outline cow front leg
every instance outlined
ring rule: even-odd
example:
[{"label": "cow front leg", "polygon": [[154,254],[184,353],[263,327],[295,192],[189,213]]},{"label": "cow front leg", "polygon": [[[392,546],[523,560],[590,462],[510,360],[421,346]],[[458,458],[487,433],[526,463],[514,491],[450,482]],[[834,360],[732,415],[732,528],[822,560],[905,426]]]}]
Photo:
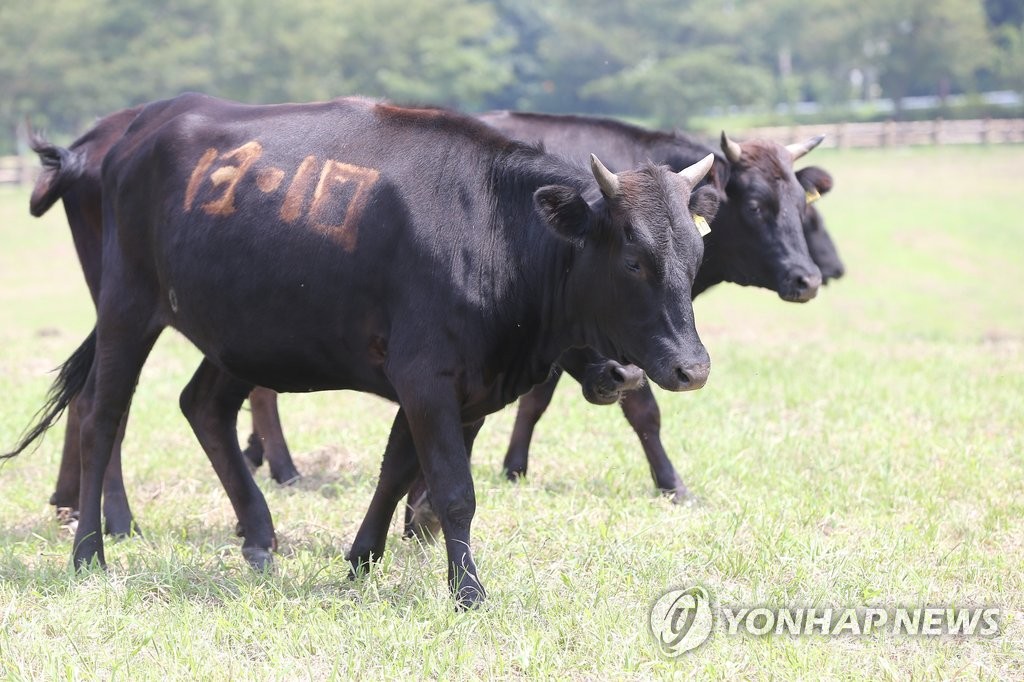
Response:
[{"label": "cow front leg", "polygon": [[[441,527],[440,520],[431,505],[428,488],[421,472],[416,478],[409,491],[405,511],[405,519],[403,536],[407,538],[414,537],[422,541],[432,540],[441,536]],[[478,433],[484,423],[482,419],[463,428],[463,437],[468,456],[471,460],[473,444]]]},{"label": "cow front leg", "polygon": [[233,506],[243,537],[243,555],[254,569],[263,570],[272,563],[272,550],[276,548],[276,540],[271,515],[264,497],[254,480],[246,464],[238,443],[236,427],[238,411],[253,386],[228,375],[205,358],[180,396],[180,407],[207,455]]},{"label": "cow front leg", "polygon": [[679,504],[691,499],[690,493],[669,459],[660,438],[660,410],[650,385],[646,384],[638,389],[624,393],[620,403],[624,415],[636,433],[646,456],[655,485],[661,493],[669,495],[674,503]]},{"label": "cow front leg", "polygon": [[264,459],[268,462],[272,479],[282,485],[287,486],[297,481],[301,476],[294,464],[284,436],[278,409],[278,397],[276,392],[266,388],[256,387],[250,392],[249,399],[252,412],[253,434],[250,438],[250,445],[246,452],[247,457],[254,467],[258,467]]},{"label": "cow front leg", "polygon": [[420,464],[430,495],[431,505],[440,520],[448,561],[448,583],[458,609],[472,608],[486,597],[471,551],[471,526],[476,507],[475,494],[458,402],[453,387],[449,385],[424,386],[421,378],[414,374],[414,393],[403,392],[395,382],[412,434]]},{"label": "cow front leg", "polygon": [[516,481],[526,475],[528,466],[529,450],[535,426],[551,402],[562,372],[556,369],[544,383],[535,386],[519,400],[517,413],[508,449],[503,462],[503,470],[509,481]]}]

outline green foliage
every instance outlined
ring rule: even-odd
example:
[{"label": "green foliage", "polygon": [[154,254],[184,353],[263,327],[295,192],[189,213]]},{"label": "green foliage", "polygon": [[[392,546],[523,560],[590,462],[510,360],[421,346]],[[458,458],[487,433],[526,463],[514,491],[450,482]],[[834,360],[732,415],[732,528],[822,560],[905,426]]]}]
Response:
[{"label": "green foliage", "polygon": [[877,25],[879,82],[885,92],[895,98],[898,107],[902,98],[912,93],[918,83],[940,83],[940,94],[948,94],[949,82],[955,80],[968,85],[973,72],[990,61],[983,9],[980,4],[953,0],[906,0],[896,5],[888,1],[881,2]]},{"label": "green foliage", "polygon": [[26,116],[62,141],[79,133],[96,117],[130,105],[196,90],[249,102],[305,101],[353,94],[475,110],[498,107],[620,115],[666,127],[682,125],[713,110],[814,100],[827,107],[844,108],[850,99],[970,92],[981,73],[985,87],[1021,90],[1021,10],[1019,0],[737,0],[653,0],[643,3],[561,0],[183,0],[159,4],[125,0],[42,0],[0,3],[0,154],[17,146],[16,129]]},{"label": "green foliage", "polygon": [[1019,25],[1005,24],[995,29],[994,38],[996,48],[995,65],[996,71],[1003,80],[1008,88],[1024,95],[1024,23]]}]

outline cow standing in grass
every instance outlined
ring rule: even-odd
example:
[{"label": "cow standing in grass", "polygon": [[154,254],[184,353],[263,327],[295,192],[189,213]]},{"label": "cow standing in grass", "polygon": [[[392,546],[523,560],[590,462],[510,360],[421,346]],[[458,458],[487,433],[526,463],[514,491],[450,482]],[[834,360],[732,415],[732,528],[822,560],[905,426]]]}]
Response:
[{"label": "cow standing in grass", "polygon": [[[785,301],[806,302],[814,297],[823,277],[812,259],[804,233],[808,194],[792,165],[820,143],[821,137],[786,146],[762,139],[739,144],[722,133],[720,150],[714,150],[686,134],[647,130],[612,119],[502,111],[481,115],[481,120],[516,139],[542,144],[546,150],[578,159],[585,147],[593,148],[614,168],[626,168],[648,161],[679,169],[712,152],[721,157],[706,181],[718,191],[722,202],[705,239],[705,256],[691,292],[694,297],[722,281],[773,289]],[[660,437],[660,410],[649,384],[632,391],[611,390],[592,403],[619,403],[627,420],[638,435],[657,488],[679,503],[689,497],[689,492],[668,457]],[[512,481],[526,474],[529,446],[534,427],[552,400],[561,372],[557,372],[521,399],[503,469]],[[414,483],[406,513],[406,534],[437,532],[427,501],[425,482]],[[589,372],[601,373],[605,360],[595,349],[571,349],[561,356],[558,365],[577,380]],[[827,257],[830,244],[819,239],[815,246]],[[814,177],[805,181],[814,187]]]},{"label": "cow standing in grass", "polygon": [[644,369],[649,378],[670,391],[701,388],[711,364],[695,330],[690,296],[704,247],[692,214],[713,213],[718,203],[714,191],[694,188],[711,166],[711,156],[677,174],[653,164],[615,175],[593,157],[591,173],[494,132],[471,118],[440,110],[412,110],[356,99],[304,105],[246,106],[197,95],[186,95],[145,107],[103,160],[103,261],[96,330],[65,364],[40,422],[11,454],[24,450],[77,395],[82,445],[81,513],[72,556],[77,567],[104,560],[99,507],[103,477],[142,366],[161,331],[170,325],[190,339],[206,356],[181,397],[181,407],[226,489],[244,532],[243,553],[256,567],[267,564],[276,539],[266,502],[245,466],[234,429],[240,404],[256,384],[280,391],[355,389],[399,402],[377,489],[348,557],[357,571],[381,556],[395,507],[422,468],[444,533],[450,586],[459,606],[475,605],[484,595],[469,545],[475,500],[467,453],[483,418],[541,382],[564,349],[584,345]]}]

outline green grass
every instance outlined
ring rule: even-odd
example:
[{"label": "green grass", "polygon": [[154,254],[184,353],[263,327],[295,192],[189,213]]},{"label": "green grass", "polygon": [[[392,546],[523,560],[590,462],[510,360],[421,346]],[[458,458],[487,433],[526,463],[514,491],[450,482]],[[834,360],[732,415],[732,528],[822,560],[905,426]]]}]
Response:
[{"label": "green grass", "polygon": [[[474,467],[479,503],[473,539],[489,600],[479,612],[456,615],[446,592],[443,549],[400,540],[397,519],[383,566],[362,582],[348,582],[344,555],[370,499],[394,405],[352,392],[283,397],[283,420],[304,481],[281,490],[261,470],[257,475],[275,517],[282,549],[273,575],[255,576],[243,563],[229,503],[175,405],[199,358],[175,332],[164,333],[142,376],[125,447],[126,485],[146,537],[107,545],[109,572],[77,577],[67,570],[71,537],[55,524],[47,501],[55,479],[60,433],[0,470],[0,672],[13,679],[427,677],[899,679],[945,677],[1024,678],[1024,230],[1023,147],[816,152],[808,159],[833,171],[838,185],[820,204],[849,272],[808,306],[787,305],[768,292],[721,286],[697,301],[698,325],[715,364],[708,386],[694,394],[659,395],[669,453],[701,503],[678,508],[655,496],[637,441],[616,409],[587,406],[573,383],[564,382],[535,440],[529,480],[513,487],[498,475],[513,416],[511,408],[491,418],[477,442]],[[27,216],[27,192],[0,191],[0,445],[11,445],[39,406],[55,368],[90,329],[94,317],[60,208],[38,221]],[[1003,633],[996,638],[824,637],[730,637],[719,632],[704,647],[673,661],[657,654],[646,626],[649,606],[664,590],[704,584],[722,605],[993,605],[1003,608]]]}]

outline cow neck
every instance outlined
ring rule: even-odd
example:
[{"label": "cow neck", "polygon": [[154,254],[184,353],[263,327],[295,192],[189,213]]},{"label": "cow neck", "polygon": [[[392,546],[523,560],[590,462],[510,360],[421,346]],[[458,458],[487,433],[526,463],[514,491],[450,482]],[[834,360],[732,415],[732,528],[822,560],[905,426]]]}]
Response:
[{"label": "cow neck", "polygon": [[576,319],[569,279],[580,246],[559,237],[541,219],[534,206],[533,197],[536,190],[547,185],[566,185],[585,192],[594,181],[587,172],[528,147],[519,147],[507,161],[496,165],[502,170],[491,179],[497,205],[493,227],[503,247],[492,250],[491,276],[506,279],[489,287],[495,296],[489,308],[496,317],[494,324],[515,339],[515,348],[508,348],[506,388],[511,400],[547,378],[551,367],[564,350],[582,343],[584,335],[582,321]]}]

